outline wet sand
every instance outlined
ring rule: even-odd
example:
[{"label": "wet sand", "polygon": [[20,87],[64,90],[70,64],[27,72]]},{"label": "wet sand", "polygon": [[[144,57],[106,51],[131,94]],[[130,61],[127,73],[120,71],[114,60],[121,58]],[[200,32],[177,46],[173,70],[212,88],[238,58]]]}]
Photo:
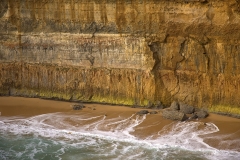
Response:
[{"label": "wet sand", "polygon": [[[27,117],[50,113],[61,112],[65,114],[72,114],[77,115],[86,114],[91,117],[92,116],[105,115],[107,119],[115,118],[120,116],[125,118],[129,118],[130,116],[143,109],[137,108],[132,108],[124,106],[117,106],[97,104],[85,104],[86,108],[82,110],[73,110],[71,105],[76,103],[46,100],[35,98],[11,97],[0,97],[0,111],[2,117],[16,116]],[[213,123],[219,128],[219,132],[202,136],[205,142],[214,147],[218,149],[224,149],[235,150],[240,152],[240,119],[232,118],[214,114],[210,114],[206,119],[197,120],[197,122],[202,122],[202,128],[206,125],[203,123]],[[178,122],[176,122],[162,118],[160,110],[156,110],[160,113],[153,115],[147,115],[146,120],[135,128],[134,135],[140,138],[145,138],[151,135],[156,134],[164,127]],[[75,122],[71,122],[73,126]]]}]

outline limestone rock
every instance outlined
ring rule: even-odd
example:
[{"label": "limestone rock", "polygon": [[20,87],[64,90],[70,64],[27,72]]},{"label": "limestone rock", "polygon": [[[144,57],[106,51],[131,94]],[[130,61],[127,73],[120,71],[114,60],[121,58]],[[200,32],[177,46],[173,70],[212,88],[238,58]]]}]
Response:
[{"label": "limestone rock", "polygon": [[72,106],[73,110],[80,110],[86,107],[82,104],[75,104],[73,105]]},{"label": "limestone rock", "polygon": [[163,109],[162,115],[164,118],[174,120],[183,121],[189,118],[186,116],[187,115],[183,113],[175,110],[165,109],[164,111]]},{"label": "limestone rock", "polygon": [[142,110],[136,113],[139,115],[149,114],[148,113],[150,112],[147,110]]},{"label": "limestone rock", "polygon": [[197,117],[198,118],[206,118],[208,116],[208,112],[203,110],[201,110],[199,111],[194,113]]},{"label": "limestone rock", "polygon": [[180,108],[179,107],[179,103],[175,101],[174,100],[171,104],[170,109],[175,110],[179,110]]},{"label": "limestone rock", "polygon": [[197,119],[198,118],[196,114],[194,112],[189,118],[189,120]]},{"label": "limestone rock", "polygon": [[182,103],[180,103],[180,112],[187,114],[191,114],[194,113],[195,108],[192,106]]}]

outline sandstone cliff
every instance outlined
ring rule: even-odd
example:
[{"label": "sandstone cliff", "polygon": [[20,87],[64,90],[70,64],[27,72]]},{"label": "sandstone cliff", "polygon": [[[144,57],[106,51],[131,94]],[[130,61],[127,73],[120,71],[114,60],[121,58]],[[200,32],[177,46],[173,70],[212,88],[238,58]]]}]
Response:
[{"label": "sandstone cliff", "polygon": [[0,7],[0,95],[28,96],[97,102],[131,105],[135,104],[143,106],[160,101],[165,105],[169,105],[172,100],[177,100],[198,107],[207,107],[213,111],[220,111],[240,114],[240,6],[240,0],[1,0]]}]

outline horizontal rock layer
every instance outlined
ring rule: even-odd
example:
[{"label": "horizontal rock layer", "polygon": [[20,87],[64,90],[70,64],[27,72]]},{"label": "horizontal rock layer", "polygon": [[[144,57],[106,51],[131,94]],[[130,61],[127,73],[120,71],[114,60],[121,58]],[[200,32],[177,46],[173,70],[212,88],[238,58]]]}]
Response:
[{"label": "horizontal rock layer", "polygon": [[88,1],[84,0],[52,0],[48,1],[20,0],[1,0],[0,9],[0,94],[5,95],[34,96],[39,97],[89,101],[131,105],[135,104],[144,106],[151,102],[161,101],[165,105],[169,105],[172,100],[177,100],[184,103],[198,107],[207,107],[213,111],[228,112],[240,114],[239,104],[240,71],[240,4],[239,0],[222,1],[218,0],[139,0],[92,0]]}]

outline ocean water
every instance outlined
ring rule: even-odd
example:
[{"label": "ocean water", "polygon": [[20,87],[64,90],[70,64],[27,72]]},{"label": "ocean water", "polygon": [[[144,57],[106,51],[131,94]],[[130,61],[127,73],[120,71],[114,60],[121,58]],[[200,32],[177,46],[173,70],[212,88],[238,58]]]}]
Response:
[{"label": "ocean water", "polygon": [[[212,147],[205,143],[201,136],[220,131],[214,123],[207,123],[203,128],[201,122],[175,122],[168,125],[156,133],[144,138],[140,138],[133,133],[136,128],[145,121],[148,115],[140,116],[135,115],[125,118],[120,116],[115,118],[108,118],[104,115],[101,115],[93,117],[86,114],[80,115],[61,113],[50,113],[27,118],[21,117],[0,117],[0,160],[16,160],[20,159],[25,160],[77,160],[133,160],[137,159],[144,160],[171,160],[175,159],[184,160],[203,160],[207,159],[212,160],[236,160],[240,159],[240,151],[220,150]],[[147,127],[140,128],[143,132]]]}]

